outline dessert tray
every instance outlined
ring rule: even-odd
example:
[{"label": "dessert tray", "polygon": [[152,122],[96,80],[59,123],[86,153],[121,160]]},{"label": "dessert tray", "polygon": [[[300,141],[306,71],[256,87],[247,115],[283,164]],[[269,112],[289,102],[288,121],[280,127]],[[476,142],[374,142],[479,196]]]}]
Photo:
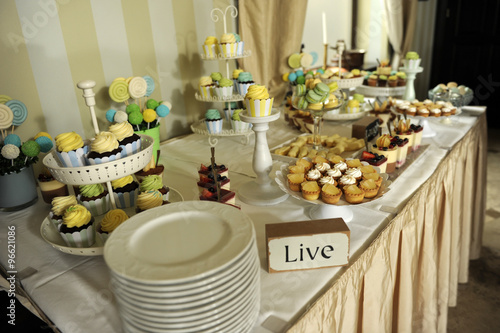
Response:
[{"label": "dessert tray", "polygon": [[327,84],[333,82],[337,82],[339,88],[342,89],[354,88],[360,86],[363,82],[364,78],[365,77],[361,76],[359,77],[347,79],[344,78],[340,79],[338,77],[334,77],[327,79],[321,79],[322,81],[323,82]]},{"label": "dessert tray", "polygon": [[100,164],[77,167],[63,167],[54,149],[43,158],[43,163],[47,168],[56,180],[69,185],[78,185],[102,183],[118,179],[141,170],[151,159],[153,148],[154,139],[146,135],[140,135],[142,147],[140,151],[132,155],[112,161]]},{"label": "dessert tray", "polygon": [[230,96],[226,97],[220,97],[216,96],[212,97],[202,97],[197,91],[195,94],[195,98],[200,101],[207,102],[230,102],[234,101],[235,102],[244,100],[244,96],[239,94],[234,94]]},{"label": "dessert tray", "polygon": [[253,132],[251,127],[244,131],[237,132],[232,129],[230,124],[226,121],[223,122],[223,128],[221,132],[217,133],[209,133],[206,127],[205,122],[205,118],[202,119],[195,122],[191,125],[191,129],[194,133],[202,135],[208,136],[208,139],[210,146],[215,146],[218,142],[217,137],[238,136],[245,136],[242,140],[242,144],[248,144],[250,140],[250,136]]},{"label": "dessert tray", "polygon": [[365,85],[361,85],[356,88],[356,91],[362,94],[369,96],[401,96],[405,93],[406,86],[390,87],[374,87]]},{"label": "dessert tray", "polygon": [[238,55],[228,56],[226,56],[222,53],[220,53],[216,56],[218,57],[209,57],[204,54],[205,53],[200,53],[200,56],[202,60],[214,60],[212,61],[226,60],[237,59],[251,56],[251,50],[244,50],[242,54]]},{"label": "dessert tray", "polygon": [[[96,236],[96,243],[91,247],[86,248],[68,247],[53,222],[47,216],[43,221],[40,228],[40,232],[43,239],[54,248],[62,252],[80,256],[97,256],[103,254],[103,244],[100,238]],[[182,196],[177,190],[170,187],[169,188],[169,195],[168,200],[172,203],[185,201]],[[129,217],[136,215],[134,207],[123,209]],[[94,225],[97,227],[101,221],[104,215],[94,217]],[[141,213],[142,217],[144,212]]]}]

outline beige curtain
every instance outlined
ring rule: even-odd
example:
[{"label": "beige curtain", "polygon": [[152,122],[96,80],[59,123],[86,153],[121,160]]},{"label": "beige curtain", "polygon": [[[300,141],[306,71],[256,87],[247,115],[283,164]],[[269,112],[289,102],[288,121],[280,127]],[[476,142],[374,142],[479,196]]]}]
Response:
[{"label": "beige curtain", "polygon": [[414,36],[417,10],[417,0],[384,0],[384,8],[386,17],[389,40],[394,50],[394,54],[391,63],[392,68],[396,70],[399,67],[404,56],[409,50]]},{"label": "beige curtain", "polygon": [[458,284],[467,282],[469,260],[477,258],[481,245],[480,236],[485,217],[487,133],[486,115],[484,113],[477,123],[462,140],[456,144],[434,173],[413,196],[402,210],[387,226],[363,253],[306,312],[301,318],[288,329],[288,333],[321,332],[382,332],[446,332],[448,307],[456,306]]},{"label": "beige curtain", "polygon": [[282,79],[282,74],[290,71],[286,61],[290,55],[300,51],[307,4],[307,0],[292,0],[288,1],[276,0],[239,0],[239,31],[242,39],[245,43],[245,49],[252,51],[251,56],[239,60],[239,66],[252,74],[254,81],[258,84],[265,85],[270,91],[270,95],[275,98],[275,103],[281,103],[287,90],[288,86]]}]

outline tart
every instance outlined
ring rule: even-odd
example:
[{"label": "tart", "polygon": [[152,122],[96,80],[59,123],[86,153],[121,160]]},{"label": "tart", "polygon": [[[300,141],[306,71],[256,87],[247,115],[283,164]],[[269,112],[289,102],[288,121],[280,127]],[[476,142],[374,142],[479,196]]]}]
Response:
[{"label": "tart", "polygon": [[317,182],[315,181],[307,181],[303,183],[302,182],[301,187],[302,195],[304,199],[309,200],[315,200],[319,198],[321,190]]},{"label": "tart", "polygon": [[293,166],[289,166],[288,169],[289,173],[300,173],[304,174],[305,172],[305,167],[302,165],[291,165]]},{"label": "tart", "polygon": [[289,187],[292,191],[299,192],[301,189],[301,182],[302,184],[305,180],[305,177],[303,173],[299,174],[288,174],[287,177]]},{"label": "tart", "polygon": [[366,198],[372,198],[376,196],[378,192],[379,188],[376,183],[375,180],[371,179],[365,179],[367,180],[362,180],[359,185],[359,188],[365,193],[364,196]]},{"label": "tart", "polygon": [[342,192],[339,188],[334,185],[330,184],[326,184],[322,187],[321,192],[321,197],[323,201],[329,204],[335,204],[339,201],[342,194]]},{"label": "tart", "polygon": [[368,173],[363,175],[363,180],[374,180],[376,185],[379,187],[381,186],[383,180],[381,176],[377,173],[376,172],[374,173]]},{"label": "tart", "polygon": [[347,185],[349,186],[345,186],[343,191],[347,202],[353,204],[357,204],[362,202],[365,196],[365,192],[357,186],[355,185]]},{"label": "tart", "polygon": [[301,158],[296,161],[296,165],[303,165],[305,169],[305,172],[309,171],[312,167],[313,166],[312,162],[308,161],[307,159]]}]

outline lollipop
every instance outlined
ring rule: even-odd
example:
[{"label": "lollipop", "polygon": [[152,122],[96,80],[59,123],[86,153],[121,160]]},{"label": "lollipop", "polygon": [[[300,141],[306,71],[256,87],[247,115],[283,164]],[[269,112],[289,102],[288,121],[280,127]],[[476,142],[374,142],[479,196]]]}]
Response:
[{"label": "lollipop", "polygon": [[145,79],[141,77],[135,77],[133,78],[132,78],[129,84],[128,89],[129,93],[132,98],[137,99],[142,97],[146,94],[147,88],[147,83]]},{"label": "lollipop", "polygon": [[25,162],[25,164],[29,156],[31,158],[35,157],[40,153],[41,149],[40,145],[35,141],[33,140],[28,140],[30,141],[26,141],[21,147],[21,150],[26,157]]},{"label": "lollipop", "polygon": [[143,77],[147,84],[147,88],[145,96],[150,96],[153,92],[155,88],[155,84],[153,78],[147,75]]},{"label": "lollipop", "polygon": [[15,134],[10,134],[5,137],[4,142],[5,145],[11,144],[17,146],[15,147],[20,147],[21,145],[21,140],[19,136]]},{"label": "lollipop", "polygon": [[128,117],[129,122],[133,125],[136,125],[137,129],[138,130],[139,130],[139,126],[138,125],[142,123],[143,119],[143,115],[138,111],[134,111],[129,114]]},{"label": "lollipop", "polygon": [[164,101],[160,104],[166,105],[169,109],[170,111],[172,108],[172,104],[168,101]]},{"label": "lollipop", "polygon": [[11,100],[11,97],[10,97],[6,95],[0,95],[0,104],[4,104],[8,101]]},{"label": "lollipop", "polygon": [[15,159],[19,156],[20,152],[19,148],[16,146],[12,144],[7,144],[1,148],[1,154],[4,158],[12,160],[11,161],[12,166],[14,163],[14,159]]},{"label": "lollipop", "polygon": [[126,113],[129,114],[132,112],[137,111],[141,112],[140,111],[140,109],[139,105],[138,105],[134,103],[130,104],[126,107]]},{"label": "lollipop", "polygon": [[126,112],[122,111],[117,111],[115,115],[114,116],[114,120],[116,123],[120,123],[125,122],[128,120],[128,114]]},{"label": "lollipop", "polygon": [[154,109],[152,110],[156,109],[156,108],[159,104],[159,102],[154,99],[149,99],[146,103],[146,107],[149,109]]},{"label": "lollipop", "polygon": [[133,78],[134,77],[128,77],[127,79],[123,79],[127,82],[128,85],[130,82]]},{"label": "lollipop", "polygon": [[53,145],[53,143],[51,139],[46,136],[40,136],[36,138],[35,137],[35,142],[39,144],[40,148],[40,149],[43,153],[47,153],[48,152],[52,149]]},{"label": "lollipop", "polygon": [[127,83],[123,80],[114,80],[109,87],[109,95],[112,100],[118,103],[125,102],[130,98],[130,96],[128,90],[129,87]]},{"label": "lollipop", "polygon": [[[12,124],[13,118],[14,116],[12,111],[9,107],[4,104],[0,104],[0,130],[6,129],[10,127]],[[2,134],[5,138],[6,135],[2,130]]]},{"label": "lollipop", "polygon": [[10,100],[5,103],[5,105],[9,107],[12,111],[14,116],[12,124],[14,126],[19,126],[24,122],[27,117],[28,111],[25,105],[25,104],[18,100]]},{"label": "lollipop", "polygon": [[126,79],[122,77],[118,77],[114,79],[113,82],[116,81],[126,81]]},{"label": "lollipop", "polygon": [[109,109],[106,113],[106,118],[109,122],[113,122],[114,120],[115,115],[117,111],[113,109]]},{"label": "lollipop", "polygon": [[151,109],[147,109],[143,111],[143,116],[144,120],[148,125],[147,124],[149,130],[150,123],[157,119],[157,114],[155,110]]}]

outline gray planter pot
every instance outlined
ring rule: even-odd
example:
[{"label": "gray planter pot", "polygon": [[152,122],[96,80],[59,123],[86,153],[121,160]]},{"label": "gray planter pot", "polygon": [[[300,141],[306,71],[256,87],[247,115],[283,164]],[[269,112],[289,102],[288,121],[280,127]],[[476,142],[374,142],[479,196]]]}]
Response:
[{"label": "gray planter pot", "polygon": [[12,173],[0,176],[0,211],[14,211],[23,209],[34,204],[38,199],[38,195],[36,187],[36,181],[33,172],[32,166],[22,169],[20,173]]}]

